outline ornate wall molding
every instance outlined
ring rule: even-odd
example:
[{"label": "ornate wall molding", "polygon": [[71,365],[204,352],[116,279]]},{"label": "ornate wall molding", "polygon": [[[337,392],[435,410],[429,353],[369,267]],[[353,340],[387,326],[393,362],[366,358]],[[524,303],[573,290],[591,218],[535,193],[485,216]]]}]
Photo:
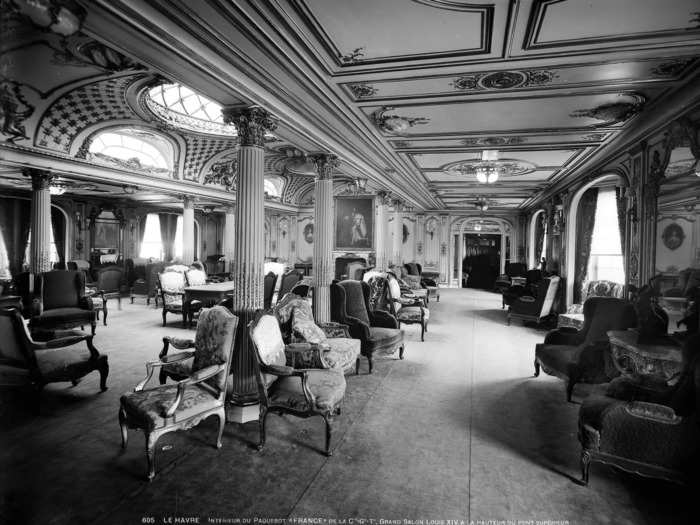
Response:
[{"label": "ornate wall molding", "polygon": [[453,80],[450,84],[455,90],[462,91],[495,91],[531,87],[538,87],[552,82],[558,75],[551,71],[543,69],[533,69],[529,70],[512,70],[464,75]]},{"label": "ornate wall molding", "polygon": [[378,128],[387,133],[401,135],[415,125],[428,123],[431,119],[423,117],[407,117],[396,115],[387,115],[386,113],[395,109],[392,107],[383,106],[370,114],[370,118]]}]

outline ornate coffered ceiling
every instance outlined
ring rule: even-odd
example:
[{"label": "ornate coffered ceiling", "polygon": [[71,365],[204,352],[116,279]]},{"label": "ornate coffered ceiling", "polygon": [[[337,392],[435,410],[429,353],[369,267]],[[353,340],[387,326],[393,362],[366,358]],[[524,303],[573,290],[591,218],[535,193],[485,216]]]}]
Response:
[{"label": "ornate coffered ceiling", "polygon": [[[82,33],[68,39],[15,26],[13,45],[3,47],[3,72],[16,63],[35,64],[33,68],[13,68],[3,87],[17,106],[18,120],[9,123],[5,143],[73,157],[99,122],[138,125],[169,135],[178,153],[179,180],[226,193],[224,186],[202,182],[236,153],[236,138],[213,137],[171,128],[152,119],[138,94],[158,79],[181,83],[223,106],[260,105],[280,119],[276,140],[267,145],[266,172],[286,180],[280,203],[308,203],[314,177],[305,155],[321,152],[337,154],[341,160],[340,178],[367,177],[373,190],[388,190],[417,210],[472,210],[476,197],[489,198],[491,212],[513,212],[534,204],[544,188],[586,175],[606,158],[657,123],[700,101],[700,25],[696,0],[586,0],[381,0],[277,0],[273,2],[219,2],[97,0],[79,2],[86,10]],[[487,187],[449,168],[479,159],[482,151],[495,149],[511,164],[525,167]]]}]

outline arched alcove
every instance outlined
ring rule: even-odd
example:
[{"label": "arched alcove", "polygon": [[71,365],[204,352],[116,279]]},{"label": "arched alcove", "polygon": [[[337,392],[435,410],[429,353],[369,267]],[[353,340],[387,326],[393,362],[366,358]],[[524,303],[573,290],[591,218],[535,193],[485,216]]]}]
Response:
[{"label": "arched alcove", "polygon": [[535,211],[531,217],[529,222],[528,233],[528,269],[536,268],[539,263],[538,259],[538,254],[535,253],[535,242],[537,222],[541,214],[545,212],[544,208]]}]

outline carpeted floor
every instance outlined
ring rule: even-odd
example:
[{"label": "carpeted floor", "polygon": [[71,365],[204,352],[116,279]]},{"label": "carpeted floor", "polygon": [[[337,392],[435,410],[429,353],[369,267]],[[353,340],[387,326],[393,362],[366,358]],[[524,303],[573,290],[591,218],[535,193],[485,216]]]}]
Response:
[{"label": "carpeted floor", "polygon": [[578,524],[694,523],[690,489],[652,480],[639,479],[598,464],[592,465],[590,486],[579,486],[579,446],[576,436],[577,404],[565,402],[563,382],[548,376],[532,377],[533,346],[542,340],[545,331],[515,323],[507,328],[498,295],[471,290],[443,290],[440,303],[431,302],[431,319],[426,341],[421,344],[418,325],[407,326],[405,360],[390,358],[378,361],[370,377],[364,360],[360,376],[350,375],[343,413],[335,422],[332,458],[323,457],[323,420],[269,416],[267,447],[260,453],[251,448],[257,440],[257,423],[227,425],[221,450],[213,448],[216,424],[214,417],[190,431],[167,435],[159,441],[156,459],[157,477],[151,484],[144,480],[146,468],[143,434],[131,430],[128,450],[121,452],[117,413],[119,396],[133,387],[144,375],[144,362],[157,357],[163,335],[185,336],[194,332],[180,329],[178,316],[172,315],[166,328],[160,327],[160,312],[142,304],[125,304],[120,312],[112,300],[108,327],[99,326],[95,345],[110,357],[109,391],[100,395],[96,372],[74,387],[69,384],[50,385],[43,394],[41,412],[36,416],[19,403],[3,405],[0,523],[34,524],[100,524],[177,523],[176,518],[199,517],[199,523],[230,523],[246,518],[310,518],[345,519],[357,525],[379,525],[381,520],[424,520],[423,525],[451,525],[439,520],[532,521]]}]

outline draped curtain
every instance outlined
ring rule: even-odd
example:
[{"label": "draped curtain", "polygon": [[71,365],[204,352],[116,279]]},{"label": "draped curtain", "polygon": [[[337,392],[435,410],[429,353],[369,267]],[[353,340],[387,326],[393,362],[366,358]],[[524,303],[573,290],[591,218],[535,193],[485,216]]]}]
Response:
[{"label": "draped curtain", "polygon": [[164,255],[164,261],[172,261],[174,254],[174,248],[177,220],[178,215],[164,213],[160,213],[159,216],[161,236],[161,241],[163,245]]},{"label": "draped curtain", "polygon": [[574,302],[578,303],[581,299],[582,287],[587,275],[588,264],[590,257],[592,239],[595,222],[598,192],[598,188],[589,188],[582,196],[578,206],[577,215],[577,228],[576,235],[577,239],[574,282]]},{"label": "draped curtain", "polygon": [[144,213],[138,217],[138,240],[137,238],[138,246],[138,253],[140,254],[141,247],[144,239],[146,224],[148,214]]},{"label": "draped curtain", "polygon": [[626,239],[625,235],[626,231],[626,200],[624,196],[623,188],[619,187],[615,188],[617,211],[618,224],[620,236],[621,252],[624,260],[625,257]]},{"label": "draped curtain", "polygon": [[59,259],[59,264],[61,268],[65,268],[65,249],[66,227],[66,223],[64,215],[56,208],[52,206],[51,209],[51,224],[54,241]]},{"label": "draped curtain", "polygon": [[22,272],[24,259],[29,239],[31,220],[31,201],[24,199],[0,199],[0,233],[3,237],[7,253],[9,268],[10,273],[14,276]]},{"label": "draped curtain", "polygon": [[542,218],[545,212],[543,212],[536,218],[535,231],[535,268],[537,268],[540,262],[540,258],[543,250],[545,235],[545,224]]}]

